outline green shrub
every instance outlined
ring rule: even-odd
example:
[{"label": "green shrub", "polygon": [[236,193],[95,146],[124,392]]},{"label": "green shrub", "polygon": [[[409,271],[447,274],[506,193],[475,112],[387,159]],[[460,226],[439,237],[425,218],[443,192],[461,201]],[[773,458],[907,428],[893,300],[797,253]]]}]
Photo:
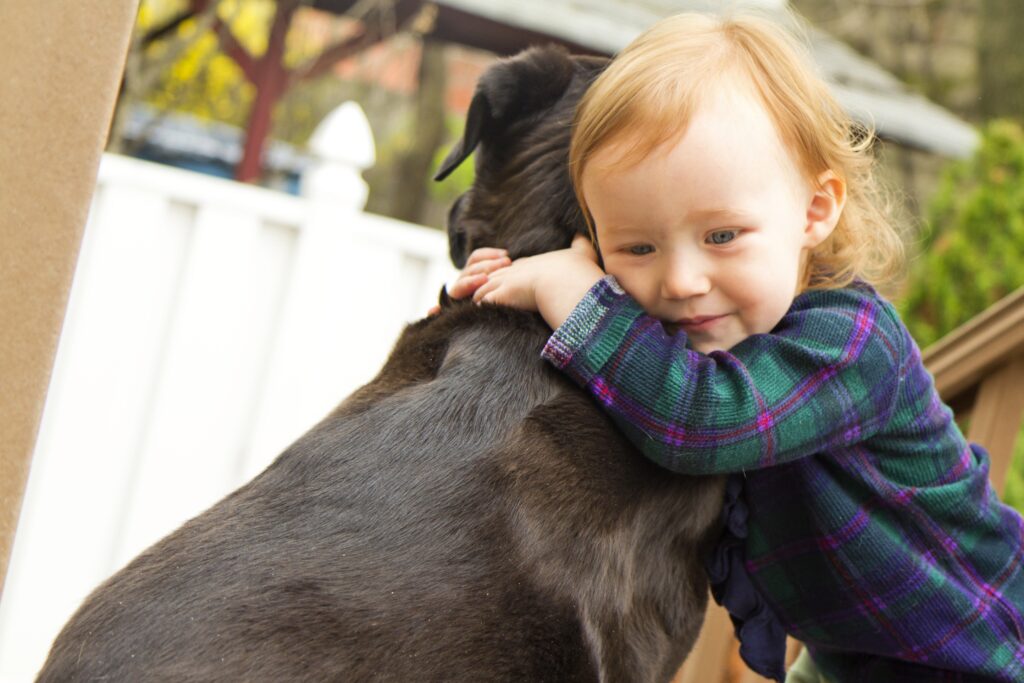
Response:
[{"label": "green shrub", "polygon": [[[997,119],[985,127],[980,147],[972,159],[952,164],[943,175],[926,217],[926,232],[921,244],[921,254],[912,264],[907,292],[900,305],[902,315],[911,333],[922,347],[927,346],[1024,284],[1024,130],[1014,121]],[[1003,498],[1018,510],[1024,511],[1024,432],[1024,428],[1018,439]]]},{"label": "green shrub", "polygon": [[997,120],[985,127],[980,148],[972,159],[952,164],[943,175],[939,188],[929,207],[920,256],[912,264],[908,289],[900,308],[912,334],[923,348],[1024,284],[1024,132],[1018,124],[1008,120]]}]

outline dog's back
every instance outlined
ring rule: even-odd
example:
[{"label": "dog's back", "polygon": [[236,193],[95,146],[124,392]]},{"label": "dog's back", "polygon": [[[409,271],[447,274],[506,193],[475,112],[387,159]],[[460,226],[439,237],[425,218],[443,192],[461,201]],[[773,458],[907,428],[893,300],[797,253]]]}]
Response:
[{"label": "dog's back", "polygon": [[[288,449],[261,475],[138,557],[91,595],[57,638],[39,681],[330,681],[343,680],[666,681],[677,669],[700,629],[707,593],[701,557],[716,526],[722,491],[721,480],[680,477],[656,468],[625,442],[593,401],[539,358],[549,331],[538,316],[504,308],[458,303],[406,329],[380,374]],[[579,227],[550,215],[553,207],[522,204],[514,215],[525,227],[504,234],[521,252],[559,246]],[[560,127],[582,90],[576,74],[553,119],[531,114],[530,126],[555,119]],[[488,197],[478,182],[476,201],[462,208],[469,221]],[[544,77],[544,59],[569,59],[535,52],[527,65]],[[497,179],[485,156],[478,163],[478,179]],[[530,183],[520,172],[504,188],[513,203],[516,183]],[[563,185],[554,211],[572,211]],[[482,237],[464,232],[462,249]]]},{"label": "dog's back", "polygon": [[[604,680],[663,680],[682,662],[704,610],[695,542],[712,523],[718,494],[696,481],[659,472],[618,438],[597,407],[538,359],[547,332],[533,315],[471,305],[409,327],[380,375],[290,448],[260,476],[138,557],[88,599],[59,637],[39,681],[106,680],[244,681],[321,680],[598,680],[597,666],[605,667]],[[527,363],[494,364],[494,357],[534,359]]]}]

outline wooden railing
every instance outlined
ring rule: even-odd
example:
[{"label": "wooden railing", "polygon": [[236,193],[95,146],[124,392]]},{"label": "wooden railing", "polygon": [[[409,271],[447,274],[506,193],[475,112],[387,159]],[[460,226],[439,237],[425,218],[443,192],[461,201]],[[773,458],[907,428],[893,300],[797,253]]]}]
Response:
[{"label": "wooden railing", "polygon": [[924,351],[924,362],[934,376],[940,396],[954,411],[958,422],[966,431],[968,439],[985,446],[991,457],[990,479],[997,491],[1002,492],[1024,413],[1024,287],[998,302]]},{"label": "wooden railing", "polygon": [[[957,422],[966,433],[968,440],[984,446],[991,456],[990,478],[996,491],[1002,494],[1016,441],[1024,420],[1024,287],[998,302],[923,351],[923,361],[934,377],[936,386],[943,401],[953,409]],[[685,664],[672,683],[762,683],[768,680],[748,670],[738,657],[738,644],[733,635],[733,628],[724,609],[711,602],[699,639]],[[787,650],[787,667],[800,651],[800,643],[790,638]]]}]

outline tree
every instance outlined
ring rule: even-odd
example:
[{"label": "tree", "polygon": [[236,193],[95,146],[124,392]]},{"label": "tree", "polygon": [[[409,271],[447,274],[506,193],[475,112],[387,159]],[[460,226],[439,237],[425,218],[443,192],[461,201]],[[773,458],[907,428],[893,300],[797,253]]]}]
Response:
[{"label": "tree", "polygon": [[[210,5],[208,10],[178,24],[170,34],[148,44],[137,43],[130,60],[135,66],[129,69],[128,94],[130,99],[147,103],[160,111],[175,111],[189,113],[201,119],[227,123],[241,127],[245,126],[255,91],[234,60],[223,52],[215,32],[213,18],[219,19],[251,54],[258,56],[266,52],[268,31],[277,5],[274,0],[221,0]],[[294,143],[304,143],[321,117],[338,103],[338,80],[327,78],[301,87],[284,99],[275,121],[275,137]],[[188,3],[183,0],[144,0],[140,7],[136,28],[136,35],[144,35],[185,10]],[[326,40],[298,27],[293,28],[286,43],[285,65],[293,67],[304,63],[325,47]],[[333,97],[326,94],[319,85],[336,92]]]},{"label": "tree", "polygon": [[[331,74],[311,79],[299,78],[275,107],[270,136],[301,148],[322,118],[344,100],[355,100],[364,107],[374,129],[378,150],[378,164],[366,174],[370,189],[369,210],[424,224],[442,225],[448,201],[467,187],[466,174],[454,174],[436,188],[430,179],[439,150],[458,136],[445,117],[444,104],[446,66],[444,45],[429,38],[437,8],[428,7],[403,26],[392,25],[387,36],[392,53],[389,62],[407,59],[408,55],[420,54],[419,87],[413,96],[386,90],[374,82],[374,73],[361,74],[369,78],[344,80]],[[275,14],[276,0],[216,0],[193,16],[188,0],[143,0],[138,16],[135,40],[129,58],[119,109],[122,113],[136,103],[146,103],[158,112],[182,112],[204,120],[221,122],[245,128],[256,91],[234,59],[225,54],[216,33],[218,25],[229,31],[249,54],[258,57],[267,51],[267,36]],[[300,75],[328,46],[351,34],[356,24],[351,17],[340,18],[304,7],[299,11],[285,42],[284,65]],[[110,150],[132,152],[123,146],[116,122],[111,133]],[[382,3],[362,3],[360,11],[368,13]]]},{"label": "tree", "polygon": [[411,222],[421,222],[425,203],[428,197],[424,180],[431,177],[436,168],[432,163],[445,139],[445,105],[444,101],[446,68],[443,43],[431,40],[423,39],[421,46],[414,110],[417,127],[410,146],[400,154],[397,165],[397,190],[392,201],[392,216]]}]

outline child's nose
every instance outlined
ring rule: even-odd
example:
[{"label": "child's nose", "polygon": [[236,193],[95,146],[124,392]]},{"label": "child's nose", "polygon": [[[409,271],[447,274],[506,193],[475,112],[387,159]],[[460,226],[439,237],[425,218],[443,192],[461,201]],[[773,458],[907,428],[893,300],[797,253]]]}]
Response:
[{"label": "child's nose", "polygon": [[662,296],[667,299],[684,299],[708,293],[711,287],[711,281],[706,269],[697,258],[684,260],[676,258],[669,266],[662,283]]}]

